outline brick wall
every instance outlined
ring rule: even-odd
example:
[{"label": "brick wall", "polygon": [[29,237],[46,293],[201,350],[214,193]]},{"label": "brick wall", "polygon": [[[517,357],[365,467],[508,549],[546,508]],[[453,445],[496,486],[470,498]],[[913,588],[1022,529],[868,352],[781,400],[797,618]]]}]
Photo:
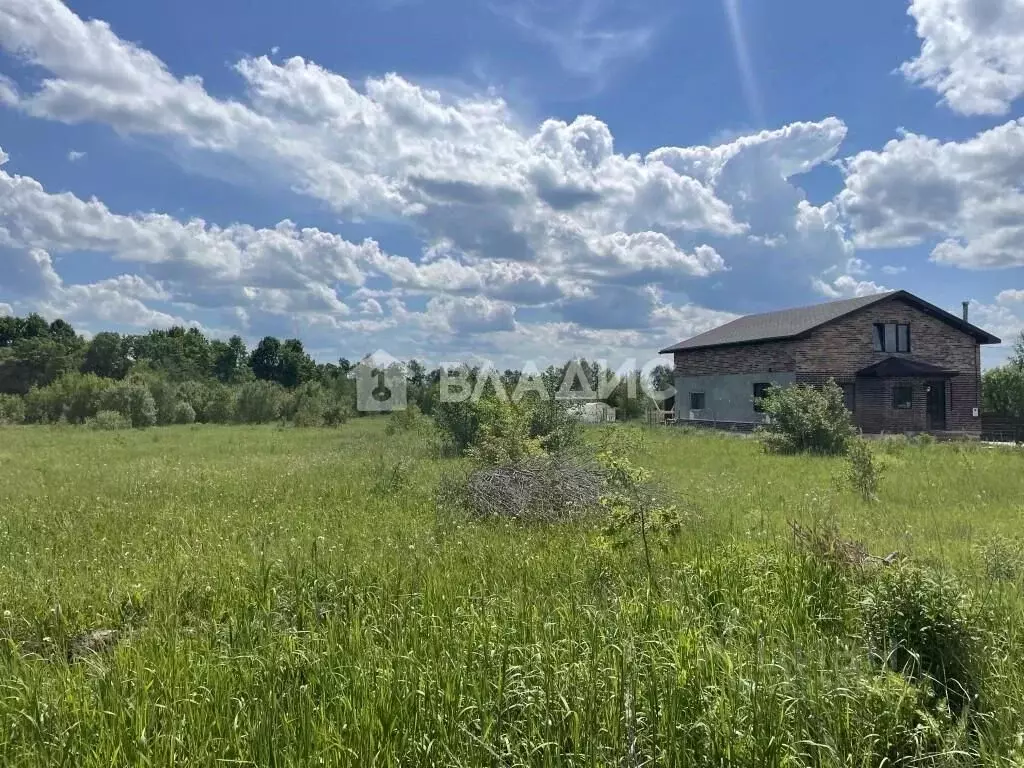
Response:
[{"label": "brick wall", "polygon": [[[980,418],[973,416],[972,409],[980,407],[980,347],[973,337],[925,313],[898,298],[888,300],[847,316],[816,330],[807,338],[795,342],[794,353],[798,381],[812,375],[816,378],[834,377],[839,383],[854,381],[853,374],[858,370],[889,357],[892,353],[874,351],[872,332],[874,323],[906,323],[910,325],[911,349],[909,357],[960,372],[946,386],[946,418],[948,430],[981,432]],[[882,381],[876,387],[862,379],[858,381],[857,403],[859,424],[867,431],[880,431],[871,427],[884,423],[892,424],[887,429],[925,430],[926,426],[925,379]],[[902,383],[914,387],[914,408],[907,410],[891,409],[892,388]]]},{"label": "brick wall", "polygon": [[[946,429],[979,433],[982,421],[971,412],[980,406],[980,347],[974,338],[898,299],[889,299],[854,313],[815,330],[807,338],[750,345],[684,351],[675,353],[676,374],[680,376],[795,371],[798,383],[820,384],[832,377],[839,383],[856,383],[856,421],[866,432],[927,430],[925,379],[889,380],[854,380],[855,372],[894,354],[874,351],[872,334],[874,323],[906,323],[910,325],[911,351],[909,357],[960,372],[946,384]],[[892,408],[892,389],[900,385],[913,386],[913,407],[905,410]]]},{"label": "brick wall", "polygon": [[686,350],[675,353],[675,371],[678,376],[692,376],[734,374],[744,374],[764,372],[793,372],[796,368],[794,352],[797,342],[793,341],[779,341],[747,345],[706,349]]}]

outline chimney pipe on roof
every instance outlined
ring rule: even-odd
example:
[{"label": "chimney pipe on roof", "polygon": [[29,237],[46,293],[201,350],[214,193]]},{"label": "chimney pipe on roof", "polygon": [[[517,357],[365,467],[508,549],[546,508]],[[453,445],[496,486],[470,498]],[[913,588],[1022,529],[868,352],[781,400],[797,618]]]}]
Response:
[{"label": "chimney pipe on roof", "polygon": [[969,301],[962,301],[962,313],[964,323],[968,322],[969,310]]}]

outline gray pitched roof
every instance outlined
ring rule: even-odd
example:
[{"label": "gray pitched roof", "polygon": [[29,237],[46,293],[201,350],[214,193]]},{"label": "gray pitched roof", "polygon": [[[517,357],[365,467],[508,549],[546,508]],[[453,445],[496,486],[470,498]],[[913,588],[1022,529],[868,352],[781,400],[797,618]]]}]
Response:
[{"label": "gray pitched roof", "polygon": [[774,312],[745,316],[662,350],[661,354],[710,347],[745,344],[794,338],[803,335],[820,326],[889,298],[897,296],[929,314],[974,336],[982,343],[1000,343],[999,339],[951,314],[903,290],[882,293]]}]

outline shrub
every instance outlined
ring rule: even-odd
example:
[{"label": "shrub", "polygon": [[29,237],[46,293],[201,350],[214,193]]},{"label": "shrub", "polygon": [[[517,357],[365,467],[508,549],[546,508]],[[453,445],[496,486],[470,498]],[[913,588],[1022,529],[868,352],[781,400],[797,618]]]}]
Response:
[{"label": "shrub", "polygon": [[298,387],[291,395],[287,417],[291,419],[296,426],[303,427],[316,427],[323,424],[325,407],[325,394],[321,385],[314,382],[307,382]]},{"label": "shrub", "polygon": [[519,463],[527,458],[544,453],[541,438],[530,437],[530,413],[523,405],[494,399],[482,399],[478,405],[479,427],[474,445],[467,452],[475,459],[486,465],[495,466]]},{"label": "shrub", "polygon": [[975,702],[978,694],[978,668],[983,642],[978,616],[970,596],[952,576],[914,565],[903,565],[882,570],[870,588],[864,602],[865,627],[870,649],[879,661],[915,680],[927,681],[938,696],[946,698],[953,712],[958,714]]},{"label": "shrub", "polygon": [[101,409],[119,413],[128,420],[133,427],[139,428],[152,426],[157,423],[156,405],[151,394],[146,386],[135,381],[123,381],[115,384],[104,392],[101,398]]},{"label": "shrub", "polygon": [[239,388],[236,403],[236,417],[241,423],[256,424],[268,423],[280,417],[282,403],[282,390],[279,384],[262,380],[256,380],[244,384]]},{"label": "shrub", "polygon": [[175,407],[173,420],[175,424],[193,424],[196,420],[196,413],[192,406],[187,402],[179,401]]},{"label": "shrub", "polygon": [[804,452],[827,455],[845,454],[856,433],[844,404],[843,391],[831,380],[822,388],[800,385],[784,388],[772,387],[761,401],[762,407],[769,420],[758,429],[766,450],[777,453],[800,453]]},{"label": "shrub", "polygon": [[530,418],[530,437],[539,439],[544,449],[550,452],[568,451],[580,445],[583,437],[583,427],[570,409],[569,402],[554,400],[537,400],[533,398],[524,398],[521,404],[529,408]]},{"label": "shrub", "polygon": [[63,419],[71,423],[80,423],[95,415],[99,409],[102,395],[110,387],[110,382],[93,374],[83,374],[76,372],[69,372],[59,377],[46,387],[34,388],[25,397],[25,420],[34,423],[55,423]]},{"label": "shrub", "polygon": [[878,487],[882,473],[882,467],[876,460],[866,440],[862,438],[855,438],[849,442],[847,477],[854,490],[866,501],[873,501],[877,500]]},{"label": "shrub", "polygon": [[214,384],[209,386],[208,393],[208,398],[201,409],[197,407],[195,403],[191,403],[197,414],[197,419],[206,423],[229,423],[236,419],[236,393],[234,389],[222,384]]},{"label": "shrub", "polygon": [[419,430],[424,420],[420,410],[415,404],[409,403],[405,409],[393,411],[384,430],[388,436]]},{"label": "shrub", "polygon": [[92,429],[101,430],[118,430],[131,428],[132,424],[126,417],[117,411],[109,410],[102,410],[85,422],[86,426]]},{"label": "shrub", "polygon": [[22,423],[25,419],[25,404],[23,398],[17,395],[0,393],[0,425],[10,425]]},{"label": "shrub", "polygon": [[446,451],[459,455],[465,453],[470,447],[476,443],[480,424],[479,413],[476,403],[469,400],[461,402],[439,402],[434,405],[433,416]]},{"label": "shrub", "polygon": [[323,422],[325,426],[331,427],[335,427],[345,423],[350,418],[351,410],[347,405],[339,401],[329,402],[325,407],[323,414]]}]

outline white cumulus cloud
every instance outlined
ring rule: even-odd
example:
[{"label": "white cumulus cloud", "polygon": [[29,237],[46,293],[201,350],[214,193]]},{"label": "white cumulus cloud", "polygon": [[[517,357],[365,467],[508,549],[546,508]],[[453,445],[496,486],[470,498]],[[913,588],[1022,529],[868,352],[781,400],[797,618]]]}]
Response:
[{"label": "white cumulus cloud", "polygon": [[1007,113],[1015,100],[1024,94],[1024,0],[912,0],[908,12],[916,21],[917,34],[923,40],[920,55],[902,66],[902,72],[911,81],[936,90],[951,109],[966,115],[997,115]]}]

